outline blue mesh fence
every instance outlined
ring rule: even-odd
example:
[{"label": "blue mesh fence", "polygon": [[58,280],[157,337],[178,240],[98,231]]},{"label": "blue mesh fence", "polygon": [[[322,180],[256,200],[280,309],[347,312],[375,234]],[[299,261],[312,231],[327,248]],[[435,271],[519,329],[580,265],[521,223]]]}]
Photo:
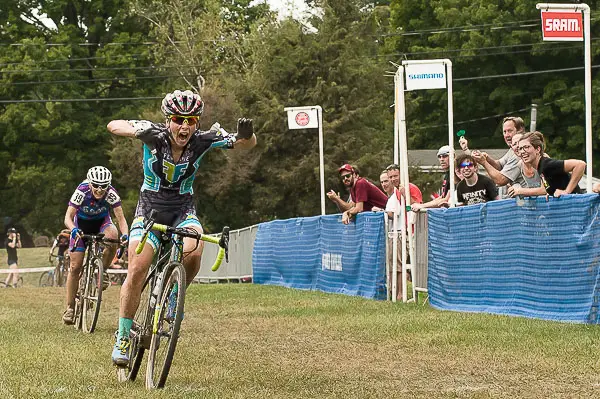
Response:
[{"label": "blue mesh fence", "polygon": [[385,299],[385,244],[384,215],[380,213],[365,212],[357,215],[356,221],[346,225],[341,224],[341,215],[332,215],[279,220],[260,224],[255,241],[252,259],[253,281],[258,284],[269,284],[301,289],[314,290],[379,299]]},{"label": "blue mesh fence", "polygon": [[600,255],[600,230],[599,215],[600,197],[594,193],[547,199],[539,198],[524,199],[520,205],[514,200],[501,200],[475,206],[431,210],[428,215],[429,267],[428,289],[432,306],[440,309],[513,315],[562,321],[595,324],[599,323],[600,283],[599,263]]}]

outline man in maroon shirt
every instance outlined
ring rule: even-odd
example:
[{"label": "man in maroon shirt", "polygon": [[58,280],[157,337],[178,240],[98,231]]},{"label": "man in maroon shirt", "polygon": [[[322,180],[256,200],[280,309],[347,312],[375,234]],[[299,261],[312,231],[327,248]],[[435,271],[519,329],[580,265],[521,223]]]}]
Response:
[{"label": "man in maroon shirt", "polygon": [[376,186],[365,179],[355,175],[353,167],[348,164],[343,164],[338,170],[340,174],[340,178],[347,183],[349,179],[351,189],[350,190],[352,200],[350,209],[343,212],[342,217],[342,222],[347,225],[355,214],[366,211],[371,211],[374,206],[381,208],[385,208],[387,201],[387,196]]}]

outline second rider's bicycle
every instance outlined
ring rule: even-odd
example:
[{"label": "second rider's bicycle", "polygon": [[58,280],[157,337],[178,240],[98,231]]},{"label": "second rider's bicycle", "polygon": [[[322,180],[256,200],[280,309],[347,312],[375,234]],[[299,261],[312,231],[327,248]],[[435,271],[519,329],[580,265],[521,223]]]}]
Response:
[{"label": "second rider's bicycle", "polygon": [[186,286],[186,274],[182,262],[184,256],[183,249],[183,238],[187,237],[196,239],[198,244],[200,240],[220,245],[219,251],[212,270],[216,271],[224,258],[228,261],[229,227],[224,227],[220,238],[201,234],[190,228],[179,228],[155,223],[152,216],[145,221],[142,239],[136,249],[136,253],[141,253],[147,239],[148,233],[152,230],[160,232],[161,242],[144,283],[139,307],[134,318],[130,336],[130,362],[126,368],[116,368],[119,381],[135,380],[139,371],[145,350],[149,350],[146,373],[146,387],[150,389],[164,387],[172,362],[183,317]]},{"label": "second rider's bicycle", "polygon": [[76,295],[74,312],[75,328],[87,333],[91,333],[95,330],[99,315],[102,298],[104,272],[103,267],[102,254],[105,246],[110,243],[120,244],[120,240],[114,239],[106,238],[102,232],[98,234],[83,234],[80,238],[86,241],[86,258],[83,264],[82,270],[79,282],[79,288]]}]

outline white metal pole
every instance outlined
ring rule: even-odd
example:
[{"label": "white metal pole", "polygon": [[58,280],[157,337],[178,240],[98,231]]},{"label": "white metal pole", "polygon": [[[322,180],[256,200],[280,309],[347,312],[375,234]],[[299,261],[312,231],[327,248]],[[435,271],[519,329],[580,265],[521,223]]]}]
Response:
[{"label": "white metal pole", "polygon": [[[395,219],[401,218],[400,228],[401,234],[399,238],[396,230],[394,237],[394,244],[397,248],[397,242],[400,238],[401,252],[401,263],[402,271],[401,275],[402,301],[407,303],[407,272],[406,235],[406,221],[404,209],[409,202],[410,194],[407,194],[408,184],[408,162],[406,120],[404,89],[404,67],[402,66],[397,70],[400,78],[399,105],[398,109],[399,123],[399,148],[400,156],[399,163],[400,182],[405,188],[404,197],[400,197],[400,207],[399,214],[394,215]],[[397,265],[397,258],[393,260]],[[397,266],[396,268],[396,276],[397,274]]]},{"label": "white metal pole", "polygon": [[448,108],[448,130],[450,151],[449,158],[450,186],[449,190],[450,194],[450,208],[455,206],[454,198],[455,185],[455,169],[454,162],[455,164],[454,141],[453,114],[453,98],[452,75],[452,62],[448,59],[444,59],[443,61],[446,66],[447,84]]},{"label": "white metal pole", "polygon": [[578,4],[583,7],[584,25],[584,43],[585,49],[584,53],[585,71],[585,93],[586,115],[586,170],[587,177],[586,188],[588,193],[592,193],[592,158],[593,154],[592,147],[592,98],[591,63],[590,32],[590,8],[585,4]]},{"label": "white metal pole", "polygon": [[547,11],[552,10],[560,11],[562,10],[583,12],[584,44],[585,103],[586,109],[586,164],[587,162],[586,171],[587,176],[586,183],[587,192],[591,192],[592,188],[592,154],[592,117],[591,68],[590,29],[590,8],[586,3],[569,4],[547,3],[538,3],[535,8]]},{"label": "white metal pole", "polygon": [[319,145],[320,179],[321,205],[321,214],[325,216],[325,190],[324,167],[324,154],[323,131],[323,126],[322,107],[317,105],[318,106],[313,107],[317,109],[319,124]]},{"label": "white metal pole", "polygon": [[397,71],[394,77],[394,89],[395,87],[394,96],[394,138],[393,161],[397,165],[399,161],[398,145],[399,141],[399,104],[400,92],[403,98],[403,77],[402,73],[403,67],[399,66]]},{"label": "white metal pole", "polygon": [[531,104],[530,123],[530,130],[528,131],[532,132],[536,131],[537,117],[537,104],[533,103]]}]

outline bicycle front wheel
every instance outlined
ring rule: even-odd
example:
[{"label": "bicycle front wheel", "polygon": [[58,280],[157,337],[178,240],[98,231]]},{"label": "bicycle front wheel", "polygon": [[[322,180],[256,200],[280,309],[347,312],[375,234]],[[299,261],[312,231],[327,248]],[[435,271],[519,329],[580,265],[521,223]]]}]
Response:
[{"label": "bicycle front wheel", "polygon": [[180,263],[171,263],[163,272],[163,281],[154,311],[152,329],[152,333],[146,373],[146,388],[160,388],[164,387],[172,362],[176,347],[180,328],[183,317],[186,282],[185,269]]},{"label": "bicycle front wheel", "polygon": [[85,272],[86,276],[85,283],[85,288],[83,300],[83,315],[82,330],[87,333],[93,333],[97,323],[99,315],[102,296],[103,272],[103,264],[101,258],[93,257],[90,261],[88,266]]},{"label": "bicycle front wheel", "polygon": [[48,287],[53,286],[54,280],[54,274],[49,271],[46,271],[41,274],[39,281],[39,286],[42,287]]},{"label": "bicycle front wheel", "polygon": [[153,308],[151,305],[150,300],[152,293],[151,279],[145,282],[140,299],[140,303],[135,315],[130,333],[130,360],[128,366],[124,368],[117,368],[117,377],[120,382],[131,381],[135,381],[139,372],[144,354],[145,350],[149,349],[152,327],[152,312]]}]

